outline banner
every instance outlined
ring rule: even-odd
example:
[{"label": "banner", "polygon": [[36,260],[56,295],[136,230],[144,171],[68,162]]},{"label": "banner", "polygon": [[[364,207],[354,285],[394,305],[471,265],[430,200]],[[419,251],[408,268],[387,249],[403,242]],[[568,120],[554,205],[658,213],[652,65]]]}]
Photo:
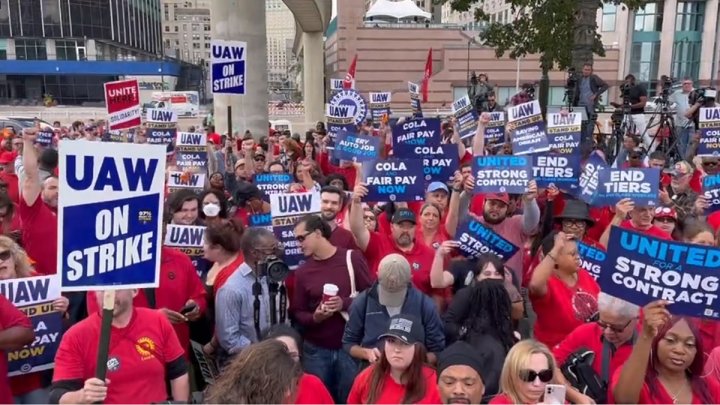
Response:
[{"label": "banner", "polygon": [[423,172],[426,183],[437,181],[445,183],[453,179],[455,172],[459,169],[460,163],[458,148],[458,144],[443,144],[438,147],[414,146],[414,156],[422,158],[423,166]]},{"label": "banner", "polygon": [[368,195],[363,199],[367,202],[385,202],[389,201],[393,202],[408,201],[424,201],[425,189],[423,179],[423,168],[421,162],[417,159],[388,159],[383,161],[377,161],[371,164],[363,165],[364,178],[368,189]]},{"label": "banner", "polygon": [[272,232],[273,231],[272,220],[272,215],[269,213],[265,214],[254,214],[248,216],[248,226],[255,228],[261,227],[266,229]]},{"label": "banner", "polygon": [[567,114],[553,113],[547,114],[548,122],[546,131],[549,144],[550,151],[555,153],[567,155],[578,154],[580,150],[582,114],[572,112]]},{"label": "banner", "polygon": [[336,137],[333,155],[336,159],[359,162],[372,162],[376,160],[380,157],[380,146],[381,138],[379,137],[360,135],[346,131],[343,131]]},{"label": "banner", "polygon": [[354,125],[359,126],[366,120],[368,111],[365,99],[364,99],[360,93],[352,89],[347,90],[342,90],[332,96],[328,104],[329,104],[332,113],[327,115],[335,117],[352,117]]},{"label": "banner", "polygon": [[204,280],[211,267],[211,263],[204,258],[204,238],[206,226],[199,226],[167,224],[164,245],[178,250],[186,254],[191,260],[200,278]]},{"label": "banner", "polygon": [[236,41],[211,40],[211,58],[212,90],[213,94],[237,94],[244,95],[246,92],[246,60],[247,46],[246,42]]},{"label": "banner", "polygon": [[498,234],[475,219],[470,219],[462,224],[457,229],[455,240],[460,243],[459,250],[462,255],[469,258],[475,258],[487,253],[494,253],[504,261],[508,260],[518,252],[519,248],[502,237]]},{"label": "banner", "polygon": [[539,102],[536,100],[529,102],[520,104],[516,106],[512,106],[508,108],[508,122],[507,127],[511,134],[513,154],[517,156],[520,155],[549,151],[550,148],[545,131],[545,124],[543,121]]},{"label": "banner", "polygon": [[142,122],[139,89],[138,82],[135,78],[130,80],[108,82],[104,84],[106,106],[108,115],[109,130],[119,130],[132,128],[140,126]]},{"label": "banner", "polygon": [[720,155],[720,107],[716,107],[706,108],[700,108],[699,117],[700,140],[698,146],[697,155],[702,156],[716,156]]},{"label": "banner", "polygon": [[653,301],[663,299],[673,303],[668,309],[675,315],[682,315],[707,318],[715,320],[720,319],[718,300],[718,289],[720,282],[717,270],[720,265],[720,248],[657,239],[628,229],[613,227],[610,234],[607,258],[599,279],[600,288],[604,292],[642,307]]},{"label": "banner", "polygon": [[495,156],[475,156],[473,159],[473,172],[475,179],[474,193],[499,193],[524,194],[527,190],[529,181],[532,179],[532,157],[528,156],[516,156],[499,155]]},{"label": "banner", "polygon": [[306,193],[276,194],[271,194],[271,213],[273,230],[277,238],[284,247],[284,254],[283,261],[292,269],[305,262],[305,257],[301,249],[294,233],[294,229],[295,225],[299,219],[309,214],[320,214],[320,193],[307,192]]},{"label": "banner", "polygon": [[415,146],[420,146],[439,147],[441,144],[441,120],[433,118],[416,118],[407,120],[401,124],[397,124],[392,127],[393,143],[392,148],[394,157],[412,157],[414,154],[413,150]]},{"label": "banner", "polygon": [[702,179],[702,187],[703,193],[705,197],[708,201],[708,206],[704,214],[709,215],[719,210],[720,210],[720,173],[710,175],[705,175]]},{"label": "banner", "polygon": [[505,112],[490,112],[490,122],[486,125],[484,135],[486,147],[496,147],[505,143]]},{"label": "banner", "polygon": [[370,101],[369,106],[371,113],[372,120],[374,123],[381,122],[385,115],[389,116],[390,114],[391,92],[383,92],[375,93],[371,92],[369,95]]},{"label": "banner", "polygon": [[472,137],[477,132],[478,118],[478,114],[468,96],[464,95],[463,97],[453,102],[452,109],[457,122],[457,130],[461,139]]},{"label": "banner", "polygon": [[159,280],[160,258],[165,180],[165,147],[155,145],[61,141],[59,157],[58,256],[58,269],[61,269],[63,291],[86,291],[100,289],[157,288]]},{"label": "banner", "polygon": [[608,168],[608,167],[604,160],[597,154],[593,153],[588,159],[585,164],[579,179],[579,190],[577,194],[571,194],[590,205],[593,205],[593,199],[598,188],[599,184],[599,172]]},{"label": "banner", "polygon": [[546,154],[533,155],[533,177],[536,181],[538,187],[546,188],[553,185],[563,191],[570,191],[579,189],[578,185],[580,174],[580,155],[570,155],[562,156]]},{"label": "banner", "polygon": [[649,168],[630,168],[616,169],[610,168],[599,172],[599,184],[595,192],[592,205],[599,206],[613,206],[622,199],[627,198],[631,198],[637,207],[654,207],[658,205],[659,199],[658,195],[660,180],[660,173],[659,169]]},{"label": "banner", "polygon": [[293,176],[288,173],[281,173],[277,174],[267,173],[253,175],[253,182],[264,195],[264,200],[268,202],[270,201],[270,195],[273,194],[284,193],[288,192],[290,184],[294,182]]},{"label": "banner", "polygon": [[204,133],[198,133],[178,132],[175,146],[176,152],[176,166],[183,169],[192,168],[199,168],[204,169],[207,165],[208,160],[207,143],[207,135]]},{"label": "banner", "polygon": [[169,171],[167,179],[167,187],[169,193],[182,189],[191,189],[198,194],[203,192],[206,181],[206,173],[194,173],[174,171]]},{"label": "banner", "polygon": [[577,247],[581,262],[580,268],[586,271],[596,280],[598,280],[603,266],[605,262],[607,255],[605,251],[598,247],[591,246],[581,241],[577,241]]},{"label": "banner", "polygon": [[408,89],[410,96],[410,104],[412,112],[412,116],[415,118],[422,118],[423,116],[421,104],[420,86],[416,83],[408,82]]},{"label": "banner", "polygon": [[[333,95],[338,92],[343,90],[343,79],[331,78],[330,81],[330,86],[331,94]],[[354,80],[353,82],[353,89],[354,87]]]},{"label": "banner", "polygon": [[36,139],[36,143],[45,147],[48,147],[52,145],[54,134],[50,129],[45,129],[39,132],[38,133]]},{"label": "banner", "polygon": [[[147,143],[152,144],[156,144],[171,145],[177,136],[177,123],[178,117],[176,112],[166,109],[148,109],[146,116],[146,130]],[[174,151],[173,147],[168,151]]]},{"label": "banner", "polygon": [[338,135],[343,132],[355,132],[356,127],[354,115],[353,116],[354,110],[348,107],[343,107],[333,106],[330,104],[326,104],[327,137],[329,137],[327,145],[327,150],[333,150],[335,146],[336,140]]},{"label": "banner", "polygon": [[60,298],[60,279],[57,275],[12,279],[0,281],[0,294],[9,300],[31,320],[36,337],[32,343],[16,350],[6,350],[9,377],[36,372],[53,368],[55,355],[60,343],[62,332],[62,313],[53,310],[52,303],[55,299]]}]

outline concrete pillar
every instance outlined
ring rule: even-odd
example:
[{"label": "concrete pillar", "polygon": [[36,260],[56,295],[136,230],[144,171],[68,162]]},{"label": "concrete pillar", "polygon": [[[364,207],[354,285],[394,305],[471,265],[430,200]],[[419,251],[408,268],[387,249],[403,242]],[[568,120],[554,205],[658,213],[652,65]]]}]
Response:
[{"label": "concrete pillar", "polygon": [[227,106],[232,106],[232,130],[241,134],[248,128],[257,139],[268,134],[268,126],[267,49],[265,7],[265,1],[222,0],[210,2],[210,7],[213,32],[213,39],[243,41],[247,43],[246,72],[246,95],[230,95],[214,94],[214,119],[217,132],[222,134],[228,131],[227,114]]},{"label": "concrete pillar", "polygon": [[325,120],[324,79],[324,65],[323,32],[304,32],[302,37],[303,45],[303,89],[305,113],[305,123],[312,123]]},{"label": "concrete pillar", "polygon": [[700,65],[698,78],[700,83],[709,83],[714,86],[716,84],[711,82],[716,76],[718,68],[715,64],[716,31],[718,24],[718,0],[707,0],[705,7],[704,24],[702,36],[702,41]]},{"label": "concrete pillar", "polygon": [[[662,31],[660,37],[661,42],[660,47],[660,53],[659,57],[657,77],[648,79],[659,79],[663,75],[672,76],[672,62],[675,34],[675,18],[663,18]],[[664,16],[676,16],[677,0],[666,0],[664,3],[664,9],[662,12]]]}]

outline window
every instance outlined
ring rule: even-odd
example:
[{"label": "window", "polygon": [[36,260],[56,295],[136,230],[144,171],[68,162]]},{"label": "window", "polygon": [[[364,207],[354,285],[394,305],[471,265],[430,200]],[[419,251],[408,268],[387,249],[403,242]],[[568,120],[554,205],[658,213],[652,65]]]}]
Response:
[{"label": "window", "polygon": [[170,27],[166,25],[164,28],[165,33],[166,32],[170,32]]},{"label": "window", "polygon": [[177,32],[175,33],[179,32],[179,28],[176,24],[174,27],[174,32]]},{"label": "window", "polygon": [[702,32],[704,27],[705,2],[689,1],[677,3],[675,30],[678,31],[689,31]]},{"label": "window", "polygon": [[673,45],[672,68],[672,77],[678,78],[689,77],[697,79],[699,74],[700,59],[702,45],[702,41],[690,41],[684,40],[682,41],[675,41]]},{"label": "window", "polygon": [[646,84],[649,95],[655,91],[654,83],[656,82],[658,75],[658,65],[660,50],[660,41],[654,42],[634,42],[632,45],[630,65],[630,72],[635,75],[638,83]]},{"label": "window", "polygon": [[7,60],[7,39],[0,39],[0,60]]},{"label": "window", "polygon": [[601,32],[608,32],[615,31],[616,19],[617,9],[617,5],[610,3],[603,4],[602,15]]},{"label": "window", "polygon": [[45,40],[35,39],[16,39],[15,42],[17,60],[47,60],[46,44]]},{"label": "window", "polygon": [[644,7],[639,9],[635,14],[634,25],[634,31],[649,32],[657,31],[657,32],[661,31],[663,18],[662,14],[663,6],[663,2],[654,2],[652,3],[647,3]]}]

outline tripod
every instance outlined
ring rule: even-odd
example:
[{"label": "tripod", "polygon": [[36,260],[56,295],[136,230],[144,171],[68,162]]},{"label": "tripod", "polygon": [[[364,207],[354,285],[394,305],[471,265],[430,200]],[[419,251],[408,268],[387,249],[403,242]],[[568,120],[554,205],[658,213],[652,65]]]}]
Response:
[{"label": "tripod", "polygon": [[669,110],[667,96],[662,96],[658,106],[651,117],[645,130],[646,133],[653,125],[659,115],[657,129],[651,139],[650,146],[657,144],[656,150],[662,151],[666,156],[670,165],[684,159],[678,147],[678,143],[679,139],[677,133],[673,117]]},{"label": "tripod", "polygon": [[629,134],[634,134],[635,130],[635,126],[631,116],[630,100],[624,97],[621,109],[616,109],[612,116],[613,127],[613,131],[609,139],[605,139],[604,146],[604,152],[608,163],[611,164],[615,159],[623,146],[624,137]]}]

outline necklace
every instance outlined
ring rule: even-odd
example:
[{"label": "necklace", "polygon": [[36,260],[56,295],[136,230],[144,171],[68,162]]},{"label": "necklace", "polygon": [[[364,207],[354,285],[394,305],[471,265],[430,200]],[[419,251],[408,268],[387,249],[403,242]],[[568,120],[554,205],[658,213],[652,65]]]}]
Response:
[{"label": "necklace", "polygon": [[[671,390],[669,386],[669,384],[665,383],[662,379],[658,378],[662,384],[666,389],[666,390],[671,397],[672,401],[673,404],[677,404],[678,397],[683,393],[686,386],[686,381],[683,381],[683,382],[680,387],[676,390]],[[673,395],[673,391],[675,392]]]}]

